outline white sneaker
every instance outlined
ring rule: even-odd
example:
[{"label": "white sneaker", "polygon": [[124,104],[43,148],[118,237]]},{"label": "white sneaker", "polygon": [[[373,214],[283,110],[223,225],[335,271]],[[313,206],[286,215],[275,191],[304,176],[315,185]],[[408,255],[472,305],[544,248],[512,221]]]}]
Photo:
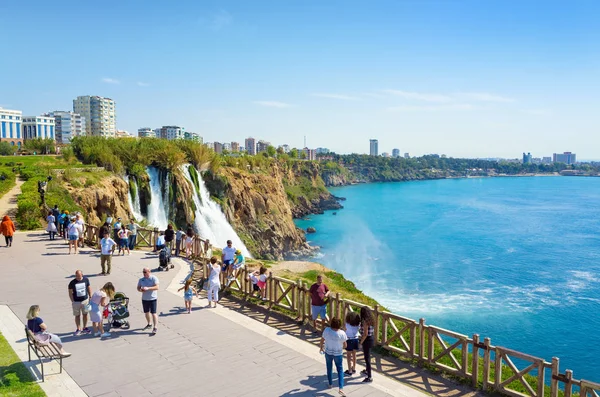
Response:
[{"label": "white sneaker", "polygon": [[103,338],[109,337],[112,335],[108,332],[105,332],[101,334],[102,339]]}]

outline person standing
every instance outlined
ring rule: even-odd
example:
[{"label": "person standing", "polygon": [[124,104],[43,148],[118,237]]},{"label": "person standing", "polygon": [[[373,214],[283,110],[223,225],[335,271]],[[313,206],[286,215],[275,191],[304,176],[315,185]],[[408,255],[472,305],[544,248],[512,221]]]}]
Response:
[{"label": "person standing", "polygon": [[[102,271],[99,275],[105,275],[110,274],[111,270],[111,264],[112,256],[114,252],[116,244],[114,240],[109,237],[109,233],[106,232],[103,239],[100,241],[101,251],[101,267]],[[105,267],[107,264],[107,268]]]},{"label": "person standing", "polygon": [[[84,277],[81,270],[77,270],[75,274],[75,278],[68,283],[68,291],[72,306],[73,314],[75,317],[76,330],[74,334],[77,336],[81,334],[88,334],[91,332],[87,326],[88,318],[88,313],[85,309],[89,302],[89,299],[92,294],[90,283],[87,277]],[[83,316],[83,329],[81,322]]]},{"label": "person standing", "polygon": [[50,212],[46,219],[48,224],[47,225],[47,229],[45,229],[49,232],[50,240],[54,240],[57,232],[56,221],[55,217],[52,212]]},{"label": "person standing", "polygon": [[183,239],[184,239],[185,233],[182,229],[178,229],[176,233],[175,255],[175,256],[179,256]]},{"label": "person standing", "polygon": [[372,382],[372,372],[370,358],[371,350],[374,345],[374,329],[375,319],[369,308],[363,306],[360,311],[362,333],[362,337],[360,343],[362,345],[366,367],[367,368],[360,373],[366,376],[362,383],[368,383]]},{"label": "person standing", "polygon": [[80,212],[76,212],[76,224],[78,228],[79,232],[79,238],[78,243],[81,248],[84,248],[84,243],[85,235],[84,230],[85,232],[85,222]]},{"label": "person standing", "polygon": [[195,294],[197,298],[198,297],[198,293],[195,288],[191,286],[192,281],[191,277],[185,281],[185,282],[184,286],[179,289],[178,288],[178,292],[182,290],[184,291],[184,303],[188,314],[190,314],[192,309],[192,303],[193,297]]},{"label": "person standing", "polygon": [[73,247],[76,255],[78,252],[79,228],[76,223],[75,217],[72,217],[69,224],[67,228],[68,239],[69,243],[69,254],[71,254],[71,248]]},{"label": "person standing", "polygon": [[121,218],[119,217],[113,226],[113,240],[118,241],[119,237],[118,234],[121,229],[122,224],[121,222]]},{"label": "person standing", "polygon": [[356,364],[356,354],[359,347],[359,341],[360,335],[359,335],[361,319],[359,313],[351,311],[348,311],[345,320],[345,331],[347,338],[347,348],[346,346],[347,355],[348,369],[344,372],[346,376],[351,376],[357,371],[355,370]]},{"label": "person standing", "polygon": [[227,240],[227,245],[223,248],[222,253],[222,265],[223,263],[222,271],[225,272],[229,273],[229,267],[233,264],[236,250],[237,249],[232,246],[232,242],[231,240]]},{"label": "person standing", "polygon": [[169,248],[170,252],[168,253],[170,254],[173,248],[173,241],[175,238],[175,232],[173,227],[170,223],[164,233],[165,239],[165,245]]},{"label": "person standing", "polygon": [[[216,307],[219,299],[218,292],[221,286],[220,280],[221,266],[217,262],[217,257],[213,256],[210,260],[210,271],[208,279],[209,285],[208,293],[207,295],[208,299],[208,303],[207,307]],[[214,302],[214,306],[212,306],[211,302]]]},{"label": "person standing", "polygon": [[320,351],[325,354],[328,383],[329,387],[333,387],[332,379],[333,371],[333,363],[335,363],[338,376],[339,395],[346,396],[343,391],[344,383],[343,358],[343,349],[347,347],[347,338],[346,333],[341,329],[341,321],[338,317],[331,320],[331,325],[324,330],[320,342]]},{"label": "person standing", "polygon": [[8,215],[5,215],[2,220],[0,224],[0,234],[3,234],[5,238],[6,245],[7,247],[11,247],[12,245],[14,233],[16,229],[14,224]]},{"label": "person standing", "polygon": [[186,238],[185,242],[186,246],[185,250],[186,252],[186,256],[188,259],[191,258],[193,251],[193,247],[194,233],[192,229],[188,227],[186,234]]},{"label": "person standing", "polygon": [[59,225],[60,211],[57,204],[56,204],[52,210],[52,214],[54,217],[55,221],[54,222],[58,233],[59,229]]},{"label": "person standing", "polygon": [[139,279],[137,286],[137,290],[142,293],[142,304],[147,324],[142,330],[147,330],[152,328],[152,335],[156,334],[157,330],[158,315],[157,314],[157,303],[159,284],[159,280],[156,276],[152,275],[149,268],[143,268],[143,277]]},{"label": "person standing", "polygon": [[69,212],[68,210],[64,210],[61,214],[59,218],[59,225],[60,237],[64,238],[65,240],[67,237],[66,232],[66,228],[68,224]]},{"label": "person standing", "polygon": [[167,245],[165,245],[165,241],[164,232],[161,231],[158,236],[156,241],[155,252],[159,252],[158,253]]},{"label": "person standing", "polygon": [[311,311],[314,329],[313,333],[318,333],[317,319],[320,317],[321,318],[322,328],[324,328],[326,320],[327,310],[327,299],[330,292],[327,286],[323,282],[322,275],[318,275],[316,282],[311,286],[309,290],[311,298]]},{"label": "person standing", "polygon": [[97,291],[91,296],[90,301],[91,309],[90,314],[95,338],[99,336],[102,338],[111,336],[109,332],[105,332],[103,328],[103,313],[104,309],[113,298],[115,294],[115,288],[111,282],[107,282],[99,291]]},{"label": "person standing", "polygon": [[129,242],[128,237],[129,231],[124,224],[123,224],[121,228],[118,233],[119,240],[119,254],[122,252],[123,257],[125,254],[125,250],[127,250],[129,256],[130,254],[129,246],[128,244]]},{"label": "person standing", "polygon": [[128,245],[130,250],[136,249],[135,248],[135,246],[137,242],[137,232],[140,225],[136,223],[134,219],[130,219],[130,222],[128,226],[128,229],[130,233],[128,237]]}]

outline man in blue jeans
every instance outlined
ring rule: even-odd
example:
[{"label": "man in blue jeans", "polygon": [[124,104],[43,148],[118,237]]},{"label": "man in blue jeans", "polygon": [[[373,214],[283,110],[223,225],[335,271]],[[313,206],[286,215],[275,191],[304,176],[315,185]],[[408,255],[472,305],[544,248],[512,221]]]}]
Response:
[{"label": "man in blue jeans", "polygon": [[311,298],[311,311],[314,329],[313,333],[318,333],[317,319],[320,317],[323,330],[325,327],[327,311],[327,299],[330,292],[327,286],[323,282],[322,275],[318,275],[316,283],[311,286],[309,290]]}]

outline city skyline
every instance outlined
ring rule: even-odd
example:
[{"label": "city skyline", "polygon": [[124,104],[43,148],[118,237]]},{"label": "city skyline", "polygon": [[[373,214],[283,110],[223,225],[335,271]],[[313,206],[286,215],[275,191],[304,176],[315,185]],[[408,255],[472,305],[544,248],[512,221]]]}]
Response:
[{"label": "city skyline", "polygon": [[[207,141],[242,141],[248,135],[301,148],[306,134],[309,147],[328,147],[339,153],[368,153],[364,141],[376,135],[382,153],[397,148],[415,155],[441,152],[453,157],[492,157],[517,158],[526,147],[546,155],[571,150],[584,159],[599,158],[600,137],[595,132],[600,122],[595,110],[600,104],[597,94],[599,55],[594,51],[600,32],[595,22],[600,12],[600,4],[588,2],[566,7],[564,3],[535,1],[510,5],[466,1],[442,3],[381,1],[373,8],[357,2],[247,3],[236,1],[197,4],[189,1],[146,8],[139,2],[109,2],[101,10],[90,4],[66,1],[63,7],[41,11],[44,2],[0,4],[0,12],[17,16],[6,21],[0,29],[15,47],[26,48],[39,44],[42,32],[35,29],[23,30],[18,15],[27,15],[31,27],[51,19],[54,28],[43,32],[45,42],[69,42],[79,51],[63,53],[60,48],[45,53],[43,63],[3,63],[0,73],[4,78],[0,96],[0,106],[35,116],[58,109],[68,109],[72,99],[84,94],[113,98],[119,104],[117,129],[134,133],[143,126],[180,125],[201,135]],[[176,62],[161,61],[140,63],[140,59],[160,59],[165,49]],[[101,24],[106,34],[96,35],[88,27]]]}]

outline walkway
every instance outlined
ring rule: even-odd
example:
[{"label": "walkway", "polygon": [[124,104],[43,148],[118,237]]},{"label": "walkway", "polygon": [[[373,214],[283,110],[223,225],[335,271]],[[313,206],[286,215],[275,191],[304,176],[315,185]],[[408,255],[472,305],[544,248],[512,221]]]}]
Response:
[{"label": "walkway", "polygon": [[15,186],[9,191],[0,198],[0,219],[5,215],[9,215],[14,222],[16,217],[17,207],[17,197],[21,192],[21,185],[25,182],[17,178]]},{"label": "walkway", "polygon": [[[227,308],[208,309],[196,307],[191,315],[183,313],[183,298],[172,292],[187,273],[187,269],[179,265],[169,273],[156,273],[162,283],[159,298],[160,323],[158,333],[153,337],[140,329],[146,324],[141,309],[140,294],[134,289],[143,267],[156,267],[158,261],[155,255],[137,252],[129,256],[113,258],[113,274],[107,277],[95,276],[99,269],[99,258],[96,252],[86,247],[80,255],[67,255],[67,246],[61,240],[50,242],[43,232],[16,233],[13,248],[0,248],[0,263],[2,274],[0,278],[0,305],[5,304],[23,321],[30,304],[41,305],[41,315],[51,331],[61,336],[72,356],[64,361],[64,369],[89,396],[127,396],[196,394],[227,396],[316,396],[337,395],[337,389],[328,390],[323,359],[314,346]],[[78,267],[89,277],[94,291],[109,280],[130,297],[131,330],[115,330],[110,338],[102,340],[88,336],[72,337],[74,326],[66,286]],[[380,375],[375,375],[373,384],[363,386],[361,377],[352,377],[344,389],[349,396],[425,396],[421,392]],[[206,304],[206,300],[198,299],[197,306]]]}]

